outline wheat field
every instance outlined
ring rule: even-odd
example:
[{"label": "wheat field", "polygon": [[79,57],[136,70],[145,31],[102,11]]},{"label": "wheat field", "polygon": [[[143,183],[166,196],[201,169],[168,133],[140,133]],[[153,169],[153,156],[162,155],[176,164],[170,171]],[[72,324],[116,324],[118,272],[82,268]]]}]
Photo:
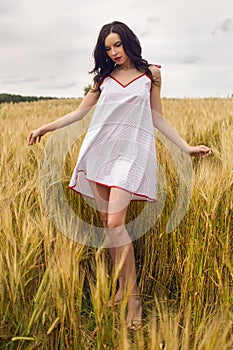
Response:
[{"label": "wheat field", "polygon": [[[232,205],[233,160],[232,150],[233,99],[163,99],[163,111],[165,116],[191,145],[204,144],[212,148],[212,155],[205,159],[192,159],[195,181],[189,206],[181,223],[169,234],[165,230],[177,193],[177,174],[171,156],[158,140],[157,151],[158,159],[165,172],[167,184],[166,202],[162,213],[151,229],[134,243],[138,281],[143,298],[143,328],[134,333],[128,331],[125,324],[126,300],[118,307],[107,307],[110,296],[117,285],[111,277],[111,260],[108,250],[86,246],[73,241],[67,237],[55,227],[47,215],[41,197],[39,185],[39,168],[45,145],[50,136],[46,134],[40,143],[30,147],[26,145],[29,131],[76,109],[81,99],[69,99],[0,105],[1,149],[1,179],[0,202],[1,207],[0,298],[0,349],[45,349],[152,350],[233,350],[233,228]],[[80,146],[80,141],[69,150],[62,172],[65,196],[78,215],[87,222],[101,227],[100,219],[97,212],[86,204],[81,196],[66,188],[77,158],[77,153]],[[140,208],[139,203],[131,202],[127,215],[128,222],[137,215]],[[78,123],[87,123],[85,118]]]}]

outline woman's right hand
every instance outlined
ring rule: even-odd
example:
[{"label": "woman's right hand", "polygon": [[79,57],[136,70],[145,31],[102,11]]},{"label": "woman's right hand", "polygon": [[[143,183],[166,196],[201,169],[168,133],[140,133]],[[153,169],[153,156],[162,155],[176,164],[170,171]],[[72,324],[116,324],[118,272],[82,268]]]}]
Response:
[{"label": "woman's right hand", "polygon": [[46,132],[44,131],[40,128],[37,129],[33,130],[32,130],[29,135],[28,138],[28,145],[32,145],[36,143],[36,142],[40,142],[41,138]]}]

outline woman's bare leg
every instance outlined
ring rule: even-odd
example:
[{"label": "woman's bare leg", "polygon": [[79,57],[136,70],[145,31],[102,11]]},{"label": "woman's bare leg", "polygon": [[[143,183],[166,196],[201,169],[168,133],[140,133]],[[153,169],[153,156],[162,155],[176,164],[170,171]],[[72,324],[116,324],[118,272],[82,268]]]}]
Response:
[{"label": "woman's bare leg", "polygon": [[141,326],[141,320],[142,312],[141,299],[139,295],[139,289],[137,285],[134,252],[133,246],[130,238],[125,226],[125,221],[127,210],[131,195],[126,191],[112,187],[109,196],[107,232],[111,245],[115,245],[115,258],[116,270],[118,266],[122,266],[121,271],[125,279],[124,291],[129,296],[127,320],[127,325],[133,330],[138,330]]},{"label": "woman's bare leg", "polygon": [[[90,181],[90,183],[95,199],[98,211],[104,228],[107,228],[108,218],[108,206],[109,202],[110,188]],[[122,272],[121,272],[118,277],[119,283],[119,288],[114,298],[114,303],[118,303],[119,302],[123,299],[125,286],[125,278]],[[115,247],[110,247],[109,250],[113,262],[114,270],[116,266],[116,264]]]}]

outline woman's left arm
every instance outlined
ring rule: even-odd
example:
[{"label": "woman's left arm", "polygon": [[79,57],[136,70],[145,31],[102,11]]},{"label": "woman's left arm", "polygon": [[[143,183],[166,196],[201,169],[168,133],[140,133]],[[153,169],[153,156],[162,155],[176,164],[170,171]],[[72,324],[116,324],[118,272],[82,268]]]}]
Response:
[{"label": "woman's left arm", "polygon": [[170,140],[185,152],[191,156],[195,156],[204,157],[211,153],[211,149],[205,146],[206,145],[191,146],[184,140],[181,137],[171,124],[163,117],[162,112],[161,95],[160,97],[161,87],[161,76],[160,69],[156,66],[150,66],[149,68],[153,76],[158,83],[158,85],[152,84],[150,99],[151,107],[153,122],[154,127],[162,133]]}]

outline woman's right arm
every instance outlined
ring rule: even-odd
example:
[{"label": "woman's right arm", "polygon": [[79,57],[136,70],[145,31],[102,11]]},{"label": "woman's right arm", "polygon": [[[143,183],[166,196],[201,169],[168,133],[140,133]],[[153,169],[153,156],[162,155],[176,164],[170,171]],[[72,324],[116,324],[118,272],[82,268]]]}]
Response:
[{"label": "woman's right arm", "polygon": [[82,119],[95,104],[98,100],[100,93],[99,91],[93,92],[90,88],[90,90],[87,94],[83,99],[76,111],[75,110],[54,121],[44,125],[37,129],[31,131],[28,137],[28,145],[32,145],[36,143],[37,141],[40,142],[41,137],[47,133],[56,129],[62,128]]}]

